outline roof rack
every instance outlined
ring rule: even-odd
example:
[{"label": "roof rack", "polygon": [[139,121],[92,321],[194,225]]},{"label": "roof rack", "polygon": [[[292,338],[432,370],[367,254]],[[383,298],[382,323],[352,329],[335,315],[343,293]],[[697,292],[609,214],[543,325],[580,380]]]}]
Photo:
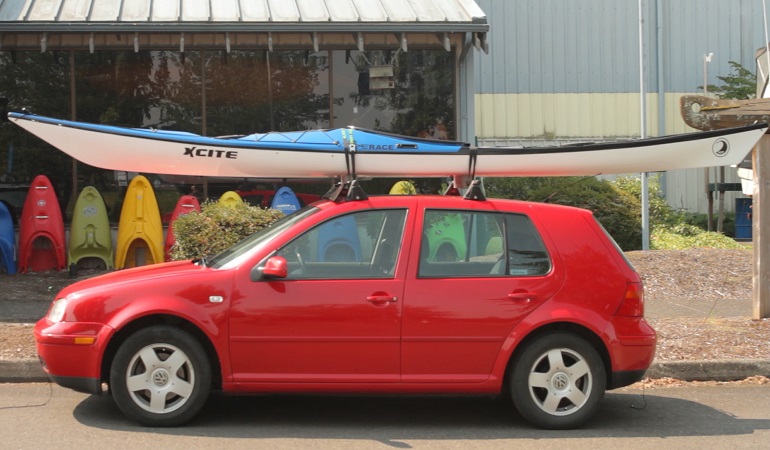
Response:
[{"label": "roof rack", "polygon": [[[368,196],[359,183],[357,179],[355,163],[356,147],[352,130],[343,130],[343,138],[347,176],[345,181],[339,180],[323,197],[333,201],[367,200]],[[460,195],[460,187],[467,184],[463,181],[469,180],[467,189],[462,198],[469,200],[485,201],[486,197],[481,186],[481,181],[475,175],[476,163],[478,154],[477,149],[471,149],[469,156],[468,176],[455,176],[443,195]]]},{"label": "roof rack", "polygon": [[337,181],[333,187],[327,192],[322,197],[333,201],[343,200],[347,201],[362,200],[367,200],[368,196],[363,189],[357,180],[353,179],[345,182]]},{"label": "roof rack", "polygon": [[470,149],[469,160],[468,175],[464,177],[460,176],[454,176],[452,181],[447,189],[444,193],[444,195],[460,195],[460,190],[461,186],[468,185],[468,189],[463,196],[464,199],[470,200],[485,201],[486,197],[481,186],[480,179],[476,178],[475,173],[477,159],[478,153],[477,149]]}]

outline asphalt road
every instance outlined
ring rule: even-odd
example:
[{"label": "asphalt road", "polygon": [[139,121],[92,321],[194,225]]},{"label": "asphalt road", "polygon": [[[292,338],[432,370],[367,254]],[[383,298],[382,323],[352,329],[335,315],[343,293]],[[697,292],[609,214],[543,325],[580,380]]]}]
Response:
[{"label": "asphalt road", "polygon": [[258,448],[281,449],[491,449],[568,448],[573,449],[666,447],[678,449],[729,448],[766,448],[770,438],[770,386],[741,385],[665,387],[645,390],[625,389],[607,393],[599,416],[584,429],[558,432],[537,430],[524,423],[507,402],[498,399],[427,397],[420,398],[275,396],[253,397],[214,397],[202,414],[187,426],[168,429],[141,428],[125,420],[109,397],[88,396],[43,383],[0,384],[0,432],[4,448],[32,449],[43,448],[103,449],[107,448],[222,449]]}]

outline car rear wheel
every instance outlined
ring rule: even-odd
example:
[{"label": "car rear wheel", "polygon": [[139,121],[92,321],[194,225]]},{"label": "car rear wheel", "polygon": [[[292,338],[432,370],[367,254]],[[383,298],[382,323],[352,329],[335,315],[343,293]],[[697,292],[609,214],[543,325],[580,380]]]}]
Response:
[{"label": "car rear wheel", "polygon": [[120,346],[111,366],[110,379],[110,389],[118,407],[127,417],[147,426],[178,426],[190,420],[205,404],[210,390],[211,374],[209,359],[198,341],[185,331],[171,326],[153,326],[141,330],[132,335]]},{"label": "car rear wheel", "polygon": [[596,412],[603,397],[606,386],[606,376],[603,363],[597,351],[587,342],[578,336],[568,333],[555,333],[545,335],[530,343],[519,356],[515,362],[511,379],[511,393],[515,406],[525,419],[537,426],[547,429],[568,429],[578,427],[587,421]]}]

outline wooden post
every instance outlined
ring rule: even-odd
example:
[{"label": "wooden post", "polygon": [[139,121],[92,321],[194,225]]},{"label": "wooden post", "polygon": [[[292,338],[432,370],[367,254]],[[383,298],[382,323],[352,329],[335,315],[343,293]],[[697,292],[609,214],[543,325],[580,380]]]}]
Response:
[{"label": "wooden post", "polygon": [[752,157],[754,180],[752,200],[753,267],[753,308],[752,319],[757,320],[770,317],[770,205],[764,205],[765,202],[770,202],[770,135],[764,134],[753,150]]},{"label": "wooden post", "polygon": [[705,191],[707,198],[708,203],[707,210],[707,231],[713,231],[713,192],[710,187],[710,168],[704,168],[705,184]]}]

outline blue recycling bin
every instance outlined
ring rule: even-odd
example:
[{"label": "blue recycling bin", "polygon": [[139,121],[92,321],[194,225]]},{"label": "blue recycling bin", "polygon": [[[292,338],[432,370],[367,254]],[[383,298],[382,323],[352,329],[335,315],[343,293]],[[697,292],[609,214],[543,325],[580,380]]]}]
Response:
[{"label": "blue recycling bin", "polygon": [[752,212],[752,198],[737,198],[735,209],[736,214],[735,223],[735,240],[752,240],[752,220],[751,216]]}]

